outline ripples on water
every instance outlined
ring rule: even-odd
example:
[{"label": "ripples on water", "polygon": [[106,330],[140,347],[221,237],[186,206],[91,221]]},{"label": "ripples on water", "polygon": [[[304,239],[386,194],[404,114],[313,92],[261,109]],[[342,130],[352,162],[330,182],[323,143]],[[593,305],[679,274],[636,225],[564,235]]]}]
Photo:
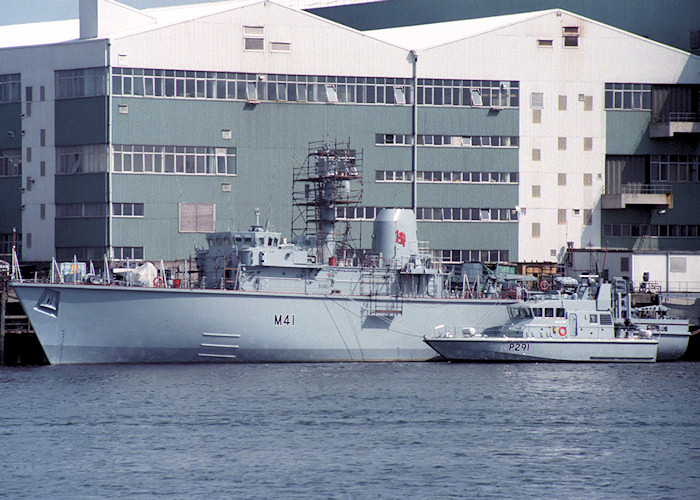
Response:
[{"label": "ripples on water", "polygon": [[318,498],[524,498],[697,498],[700,485],[700,362],[641,365],[387,363],[383,364],[178,365],[108,365],[0,369],[0,496],[35,498],[103,497]]}]

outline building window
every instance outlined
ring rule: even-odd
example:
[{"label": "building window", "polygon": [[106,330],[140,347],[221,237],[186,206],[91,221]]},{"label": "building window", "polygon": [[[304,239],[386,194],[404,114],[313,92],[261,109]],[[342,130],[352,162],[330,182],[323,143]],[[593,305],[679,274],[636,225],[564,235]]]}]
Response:
[{"label": "building window", "polygon": [[97,145],[69,146],[56,147],[56,174],[76,174],[102,172],[108,172],[109,162],[108,146],[103,144],[97,144]]},{"label": "building window", "polygon": [[531,228],[531,234],[532,238],[540,238],[540,223],[532,223]]},{"label": "building window", "polygon": [[251,100],[249,84],[255,85],[256,101],[313,102],[328,102],[324,97],[326,84],[334,86],[338,103],[396,105],[410,104],[416,98],[419,104],[439,106],[498,107],[519,108],[519,81],[432,79],[419,79],[415,98],[411,92],[413,82],[412,78],[281,74],[262,75],[245,73],[173,70],[112,67],[111,92],[116,96],[203,99]]},{"label": "building window", "polygon": [[566,224],[566,209],[558,209],[557,213],[558,217],[557,218],[557,222],[560,226]]},{"label": "building window", "polygon": [[551,39],[538,39],[537,42],[537,46],[540,47],[553,47],[553,40]]},{"label": "building window", "polygon": [[592,151],[593,147],[593,138],[591,137],[584,137],[583,140],[583,150],[586,151]]},{"label": "building window", "polygon": [[563,41],[564,47],[579,47],[579,26],[568,26],[562,28],[563,34]]},{"label": "building window", "polygon": [[671,224],[667,225],[661,224],[654,224],[650,225],[642,224],[607,224],[603,226],[604,236],[621,237],[635,237],[645,235],[652,237],[695,238],[700,234],[700,225]]},{"label": "building window", "polygon": [[285,42],[270,42],[270,51],[273,52],[277,52],[290,53],[291,51],[291,43]]},{"label": "building window", "polygon": [[623,272],[628,273],[629,271],[630,258],[628,257],[621,257],[620,262],[620,271]]},{"label": "building window", "polygon": [[25,101],[27,102],[31,102],[33,99],[33,87],[29,86],[25,87]]},{"label": "building window", "polygon": [[113,157],[112,166],[113,172],[145,174],[176,174],[199,175],[236,175],[236,147],[225,148],[196,146],[167,146],[145,145],[124,145],[114,144],[113,149]]},{"label": "building window", "polygon": [[40,146],[46,146],[46,130],[44,129],[40,129]]},{"label": "building window", "polygon": [[592,209],[584,209],[583,212],[583,225],[588,226],[592,225],[593,212]]},{"label": "building window", "polygon": [[695,183],[700,182],[700,156],[696,155],[651,155],[650,160],[651,182],[690,182]]},{"label": "building window", "polygon": [[76,203],[56,204],[56,219],[67,218],[81,218],[106,217],[108,212],[107,209],[107,203],[101,202],[90,202],[86,203]]},{"label": "building window", "polygon": [[[418,135],[418,146],[445,147],[460,147],[458,148],[471,147],[506,148],[516,148],[519,144],[519,138],[516,136],[468,136],[434,135]],[[408,134],[375,134],[375,144],[379,146],[386,145],[412,145],[412,135]]]},{"label": "building window", "polygon": [[588,173],[584,173],[583,176],[583,185],[586,186],[592,186],[592,174]]},{"label": "building window", "polygon": [[5,255],[12,255],[13,245],[16,249],[18,255],[21,255],[22,236],[21,233],[7,233],[3,234],[0,234],[0,254]]},{"label": "building window", "polygon": [[584,96],[583,103],[584,101],[584,111],[592,111],[593,107],[593,96]]},{"label": "building window", "polygon": [[565,95],[559,95],[558,98],[558,109],[561,110],[566,110],[567,108],[567,96]]},{"label": "building window", "polygon": [[541,186],[539,185],[532,185],[532,197],[535,198],[540,198],[541,194]]},{"label": "building window", "polygon": [[264,51],[264,27],[260,26],[243,26],[244,38],[244,50],[251,51]]},{"label": "building window", "polygon": [[20,74],[8,74],[4,75],[0,75],[0,103],[5,103],[20,102],[21,98],[21,81]]},{"label": "building window", "polygon": [[215,205],[212,203],[179,203],[179,233],[201,233],[214,232],[215,216]]},{"label": "building window", "polygon": [[0,177],[11,177],[20,176],[22,171],[21,164],[22,166],[21,149],[0,149]]},{"label": "building window", "polygon": [[684,257],[669,257],[669,272],[678,273],[683,273],[687,272],[687,259]]},{"label": "building window", "polygon": [[565,150],[566,150],[567,142],[566,137],[559,137],[558,140],[558,150],[562,151]]},{"label": "building window", "polygon": [[98,261],[102,260],[107,253],[107,249],[104,247],[56,247],[56,259],[59,261],[72,261],[75,257],[80,261],[87,261],[89,260]]},{"label": "building window", "polygon": [[107,95],[107,82],[108,68],[88,68],[86,69],[81,69],[61,71],[56,71],[55,75],[56,83],[56,99]]},{"label": "building window", "polygon": [[542,93],[532,93],[531,96],[531,108],[534,109],[543,109],[544,98],[544,94]]},{"label": "building window", "polygon": [[532,161],[540,161],[541,159],[541,150],[539,149],[533,149],[532,152]]},{"label": "building window", "polygon": [[[516,210],[503,208],[473,208],[451,207],[417,207],[416,212],[416,216],[417,220],[431,222],[514,222],[518,220],[518,215]],[[336,208],[336,218],[340,220],[374,220],[381,207],[358,206],[360,207],[340,207]]]},{"label": "building window", "polygon": [[26,159],[27,163],[31,163],[32,159],[32,149],[31,147],[27,147],[26,150]]},{"label": "building window", "polygon": [[[417,182],[433,183],[437,182],[454,184],[456,183],[489,184],[497,183],[506,184],[517,184],[519,177],[517,172],[466,172],[444,171],[419,171],[417,174]],[[393,171],[377,170],[375,173],[375,182],[412,182],[413,176],[412,172],[408,171]]]},{"label": "building window", "polygon": [[144,217],[144,203],[118,203],[114,202],[112,205],[112,215],[119,217]]},{"label": "building window", "polygon": [[636,110],[651,111],[651,84],[615,83],[605,83],[605,109]]},{"label": "building window", "polygon": [[566,184],[566,173],[558,173],[557,179],[558,183],[558,186],[565,186]]},{"label": "building window", "polygon": [[26,233],[26,248],[31,249],[32,247],[32,233]]},{"label": "building window", "polygon": [[113,254],[115,259],[125,260],[129,259],[134,260],[142,260],[144,257],[143,247],[122,247],[115,246],[113,249]]},{"label": "building window", "polygon": [[40,176],[44,177],[46,174],[46,163],[45,161],[41,161],[40,164]]},{"label": "building window", "polygon": [[40,218],[41,220],[45,220],[46,216],[46,204],[40,204]]},{"label": "building window", "polygon": [[406,88],[402,86],[401,87],[397,86],[395,86],[394,88],[393,86],[393,91],[394,103],[397,104],[406,104],[406,91],[405,93]]},{"label": "building window", "polygon": [[541,123],[541,119],[542,113],[541,109],[533,109],[532,112],[532,120],[533,124],[537,124]]},{"label": "building window", "polygon": [[40,101],[45,101],[46,96],[45,95],[45,86],[40,86]]}]

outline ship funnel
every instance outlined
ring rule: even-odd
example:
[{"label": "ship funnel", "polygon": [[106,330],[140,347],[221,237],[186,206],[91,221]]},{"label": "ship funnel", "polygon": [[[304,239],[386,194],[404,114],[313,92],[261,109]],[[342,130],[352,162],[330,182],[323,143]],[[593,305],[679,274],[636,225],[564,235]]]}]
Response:
[{"label": "ship funnel", "polygon": [[385,262],[400,266],[409,261],[411,257],[418,255],[417,225],[415,214],[411,209],[382,209],[376,217],[374,224],[373,250],[381,254]]}]

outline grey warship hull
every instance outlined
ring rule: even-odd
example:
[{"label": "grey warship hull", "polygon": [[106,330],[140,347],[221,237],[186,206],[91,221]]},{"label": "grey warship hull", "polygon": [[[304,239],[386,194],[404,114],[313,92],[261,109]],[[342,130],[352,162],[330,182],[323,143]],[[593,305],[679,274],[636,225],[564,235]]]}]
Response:
[{"label": "grey warship hull", "polygon": [[423,334],[447,315],[482,329],[502,323],[508,317],[505,305],[513,301],[490,299],[453,299],[403,298],[399,310],[390,310],[373,298],[365,296],[343,296],[195,289],[172,289],[93,285],[59,285],[14,282],[13,286],[34,328],[50,364],[97,363],[293,362],[422,361],[437,358],[436,353],[422,341]]},{"label": "grey warship hull", "polygon": [[480,361],[540,362],[656,362],[658,340],[654,339],[553,339],[531,338],[474,338],[455,338],[425,339],[427,343],[447,360],[457,362]]}]

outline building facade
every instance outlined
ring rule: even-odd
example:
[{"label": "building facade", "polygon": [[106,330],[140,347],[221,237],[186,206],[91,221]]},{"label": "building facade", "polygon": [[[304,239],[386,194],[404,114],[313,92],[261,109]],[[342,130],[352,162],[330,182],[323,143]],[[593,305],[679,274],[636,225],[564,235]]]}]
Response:
[{"label": "building facade", "polygon": [[[561,10],[363,32],[269,1],[230,2],[138,11],[109,0],[82,0],[79,20],[51,23],[28,38],[0,47],[0,253],[7,253],[12,241],[21,242],[23,260],[78,259],[126,258],[176,260],[191,255],[206,233],[251,225],[255,207],[286,235],[291,230],[292,174],[295,162],[303,162],[309,141],[336,140],[364,153],[362,206],[338,210],[339,218],[350,221],[362,248],[371,248],[371,222],[380,207],[416,207],[420,235],[446,261],[555,261],[563,259],[568,247],[643,246],[699,250],[697,210],[698,188],[700,58]],[[661,166],[673,162],[677,166],[674,175]]]}]

